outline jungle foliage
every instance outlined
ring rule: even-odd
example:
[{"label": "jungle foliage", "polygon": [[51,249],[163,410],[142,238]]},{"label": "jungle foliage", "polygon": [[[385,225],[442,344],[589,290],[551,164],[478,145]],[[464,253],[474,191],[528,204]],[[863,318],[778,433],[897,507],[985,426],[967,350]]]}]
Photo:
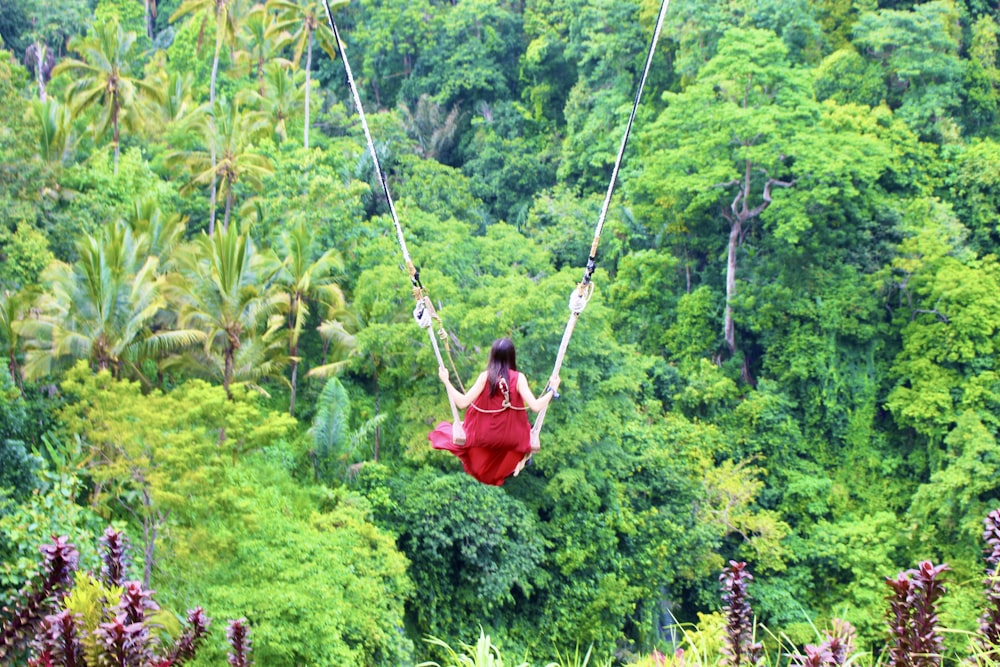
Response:
[{"label": "jungle foliage", "polygon": [[[500,488],[479,486],[425,436],[448,411],[428,336],[413,322],[410,283],[331,34],[317,0],[0,0],[0,468],[0,594],[13,600],[52,534],[72,540],[84,572],[98,568],[97,540],[109,523],[133,536],[131,575],[175,619],[199,604],[211,618],[247,618],[258,665],[403,665],[449,658],[448,647],[477,637],[538,664],[587,646],[608,662],[672,648],[675,623],[697,623],[718,608],[717,575],[732,560],[754,570],[754,614],[798,647],[822,641],[815,628],[849,620],[862,651],[886,647],[884,578],[921,562],[949,563],[949,594],[939,601],[942,623],[971,632],[981,611],[981,520],[1000,504],[1000,15],[994,3],[975,1],[673,0],[604,229],[593,296],[577,325],[534,463]],[[448,346],[462,381],[478,374],[493,338],[512,336],[525,374],[538,390],[548,375],[568,316],[566,302],[582,271],[659,6],[655,0],[356,0],[332,4],[411,254],[449,333]],[[190,665],[222,664],[226,643],[218,623]]]}]

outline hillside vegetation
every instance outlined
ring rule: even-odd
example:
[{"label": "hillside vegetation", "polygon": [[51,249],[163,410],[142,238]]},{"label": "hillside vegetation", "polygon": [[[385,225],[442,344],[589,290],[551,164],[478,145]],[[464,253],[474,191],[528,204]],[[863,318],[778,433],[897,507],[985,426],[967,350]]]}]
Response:
[{"label": "hillside vegetation", "polygon": [[[570,664],[592,646],[591,661],[617,665],[675,650],[683,626],[693,647],[721,628],[719,576],[733,562],[755,573],[749,596],[775,665],[844,619],[858,651],[878,657],[887,644],[888,578],[926,562],[948,591],[938,601],[948,655],[964,657],[983,608],[983,520],[1000,505],[1000,86],[997,4],[974,0],[895,2],[867,0],[672,0],[601,237],[593,297],[579,318],[533,463],[499,488],[475,483],[452,455],[432,450],[426,433],[451,416],[430,338],[414,321],[412,285],[321,0],[0,0],[0,347],[0,594],[12,610],[52,535],[72,541],[82,572],[100,572],[99,542],[109,524],[132,540],[126,580],[156,591],[166,637],[182,637],[186,610],[200,606],[214,622],[192,665],[225,663],[225,619],[246,619],[257,665],[405,665],[455,659],[448,646],[494,642],[508,660]],[[332,6],[409,252],[449,334],[442,340],[462,382],[477,377],[493,339],[509,335],[536,395],[549,376],[584,266],[661,3],[651,0],[353,0]],[[117,584],[91,578],[72,597]]]}]

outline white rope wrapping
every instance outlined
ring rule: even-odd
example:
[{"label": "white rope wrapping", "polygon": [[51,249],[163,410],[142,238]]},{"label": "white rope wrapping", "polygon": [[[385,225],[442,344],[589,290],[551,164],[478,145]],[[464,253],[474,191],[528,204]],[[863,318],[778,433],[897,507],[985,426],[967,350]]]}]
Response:
[{"label": "white rope wrapping", "polygon": [[[421,300],[416,303],[413,314],[417,324],[422,328],[429,329],[433,325],[431,309],[427,308],[423,300]],[[438,354],[438,360],[441,362],[440,354]]]},{"label": "white rope wrapping", "polygon": [[571,292],[568,306],[570,311],[576,315],[581,314],[593,293],[594,286],[592,282],[585,285],[581,284]]}]

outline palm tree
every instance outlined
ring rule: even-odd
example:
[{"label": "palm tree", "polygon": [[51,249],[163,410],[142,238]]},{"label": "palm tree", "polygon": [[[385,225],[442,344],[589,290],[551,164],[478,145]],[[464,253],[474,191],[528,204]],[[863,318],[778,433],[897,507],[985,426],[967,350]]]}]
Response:
[{"label": "palm tree", "polygon": [[25,371],[29,376],[40,376],[50,372],[54,364],[67,360],[86,358],[95,370],[110,370],[117,378],[127,371],[145,381],[139,369],[140,360],[199,341],[203,336],[202,332],[188,330],[170,331],[153,331],[150,326],[154,317],[165,305],[164,295],[165,277],[157,275],[158,260],[143,252],[148,243],[125,225],[117,224],[106,229],[101,237],[85,236],[77,245],[79,258],[73,265],[54,260],[41,275],[47,294],[40,306],[45,327],[34,328],[34,348],[28,350]]},{"label": "palm tree", "polygon": [[243,37],[244,49],[237,53],[237,59],[247,63],[249,75],[255,76],[258,84],[257,92],[262,98],[265,94],[264,81],[264,69],[266,64],[272,63],[288,68],[292,62],[277,55],[292,37],[278,25],[275,15],[262,4],[257,4],[248,12],[242,33]]},{"label": "palm tree", "polygon": [[187,219],[176,213],[164,215],[155,200],[147,197],[139,197],[133,202],[132,206],[121,220],[141,242],[141,250],[145,255],[157,257],[161,271],[168,268],[173,259],[173,250],[183,241]]},{"label": "palm tree", "polygon": [[272,62],[267,65],[264,83],[264,94],[261,99],[260,108],[262,112],[266,114],[280,142],[287,139],[286,121],[291,117],[303,98],[303,91],[295,85],[295,77],[289,69],[276,62]]},{"label": "palm tree", "polygon": [[39,157],[47,163],[59,163],[71,150],[73,145],[72,134],[72,120],[69,108],[53,98],[49,98],[43,101],[34,101],[31,108],[38,128],[38,143]]},{"label": "palm tree", "polygon": [[204,346],[195,360],[207,364],[201,367],[212,374],[220,376],[228,397],[232,398],[231,386],[234,381],[245,380],[255,381],[265,376],[277,373],[280,365],[273,355],[282,318],[280,312],[285,299],[283,293],[267,289],[268,275],[260,275],[261,260],[247,234],[240,234],[234,225],[212,236],[203,233],[193,244],[178,253],[178,263],[183,268],[175,289],[180,325],[203,332]]},{"label": "palm tree", "polygon": [[311,453],[315,478],[331,484],[334,480],[334,472],[354,469],[356,464],[349,466],[349,461],[356,456],[357,450],[388,416],[384,413],[370,419],[352,432],[348,430],[351,417],[351,401],[346,389],[336,377],[331,377],[327,381],[316,401],[316,411],[309,434],[312,438],[314,447]]},{"label": "palm tree", "polygon": [[328,312],[344,308],[344,296],[339,286],[335,281],[334,272],[343,271],[343,262],[337,250],[329,249],[313,260],[320,251],[314,236],[304,222],[300,222],[291,229],[282,233],[278,243],[278,255],[272,257],[281,263],[273,269],[275,283],[287,296],[286,311],[288,346],[288,353],[291,364],[290,387],[290,414],[294,417],[299,360],[299,346],[300,338],[311,313],[310,302],[325,306]]},{"label": "palm tree", "polygon": [[[218,189],[225,198],[225,209],[223,231],[228,230],[237,184],[244,182],[256,189],[262,188],[261,178],[274,172],[269,160],[253,151],[252,138],[268,128],[267,116],[257,111],[241,112],[238,100],[231,104],[222,97],[212,108],[200,128],[207,151],[196,150],[174,153],[170,159],[173,163],[184,159],[195,174],[185,190],[197,185],[210,184],[214,192],[218,182]],[[210,225],[209,235],[214,235],[214,230]]]},{"label": "palm tree", "polygon": [[[290,34],[293,45],[294,63],[297,67],[304,51],[306,57],[305,70],[306,74],[304,107],[305,111],[304,148],[309,149],[311,72],[312,62],[312,51],[314,36],[322,48],[331,58],[336,58],[337,47],[333,33],[327,23],[323,4],[314,0],[268,0],[267,7],[278,11],[278,27]],[[348,0],[335,0],[330,3],[331,8],[348,4]]]},{"label": "palm tree", "polygon": [[[169,19],[172,22],[188,14],[201,15],[202,29],[209,18],[214,19],[215,43],[210,81],[209,98],[209,106],[213,108],[216,101],[216,89],[220,56],[223,45],[228,43],[231,49],[235,44],[236,37],[239,32],[239,20],[243,13],[237,5],[240,0],[185,0]],[[215,160],[214,146],[210,146],[210,159],[212,172],[211,176],[209,234],[214,234],[216,209]],[[212,121],[211,116],[208,121],[211,126]]]},{"label": "palm tree", "polygon": [[26,290],[12,292],[4,289],[0,294],[0,341],[6,354],[8,371],[14,384],[23,392],[23,382],[22,363],[25,338],[29,336],[26,325],[30,325],[37,317],[32,307],[36,295]]},{"label": "palm tree", "polygon": [[141,115],[136,113],[140,94],[157,97],[161,94],[157,87],[130,75],[129,64],[135,60],[134,47],[136,36],[134,32],[124,32],[115,18],[108,21],[95,23],[93,35],[71,39],[69,46],[80,54],[82,59],[67,59],[53,69],[53,77],[65,72],[74,78],[67,94],[69,105],[75,116],[92,107],[99,107],[100,113],[94,125],[95,136],[99,139],[111,131],[114,148],[114,173],[117,174],[120,149],[120,129],[123,124],[131,129],[141,124]]}]

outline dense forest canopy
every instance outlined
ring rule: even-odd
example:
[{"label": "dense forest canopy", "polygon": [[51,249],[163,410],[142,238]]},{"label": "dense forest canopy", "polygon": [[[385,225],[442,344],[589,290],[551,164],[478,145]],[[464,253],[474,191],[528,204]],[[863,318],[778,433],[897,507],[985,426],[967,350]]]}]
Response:
[{"label": "dense forest canopy", "polygon": [[[898,2],[867,0],[672,0],[604,229],[592,299],[579,319],[533,464],[499,488],[477,484],[450,455],[430,449],[426,433],[449,412],[429,339],[413,320],[410,282],[321,0],[0,0],[0,346],[0,595],[13,599],[52,533],[74,540],[84,569],[97,567],[96,544],[109,523],[131,535],[135,553],[130,572],[177,618],[196,604],[214,618],[247,618],[258,665],[408,665],[439,655],[424,636],[467,642],[484,628],[507,653],[540,662],[583,646],[617,662],[671,647],[674,623],[716,623],[718,572],[731,560],[750,563],[755,611],[763,624],[801,645],[837,617],[852,622],[866,651],[884,644],[885,578],[924,559],[951,565],[941,620],[970,631],[980,614],[983,517],[1000,504],[1000,81],[997,4],[974,0]],[[550,371],[567,317],[566,301],[581,274],[660,5],[656,0],[355,0],[331,3],[410,251],[444,324],[460,379],[474,379],[494,338],[511,336],[536,394]],[[222,664],[223,644],[216,641],[191,664]]]}]

